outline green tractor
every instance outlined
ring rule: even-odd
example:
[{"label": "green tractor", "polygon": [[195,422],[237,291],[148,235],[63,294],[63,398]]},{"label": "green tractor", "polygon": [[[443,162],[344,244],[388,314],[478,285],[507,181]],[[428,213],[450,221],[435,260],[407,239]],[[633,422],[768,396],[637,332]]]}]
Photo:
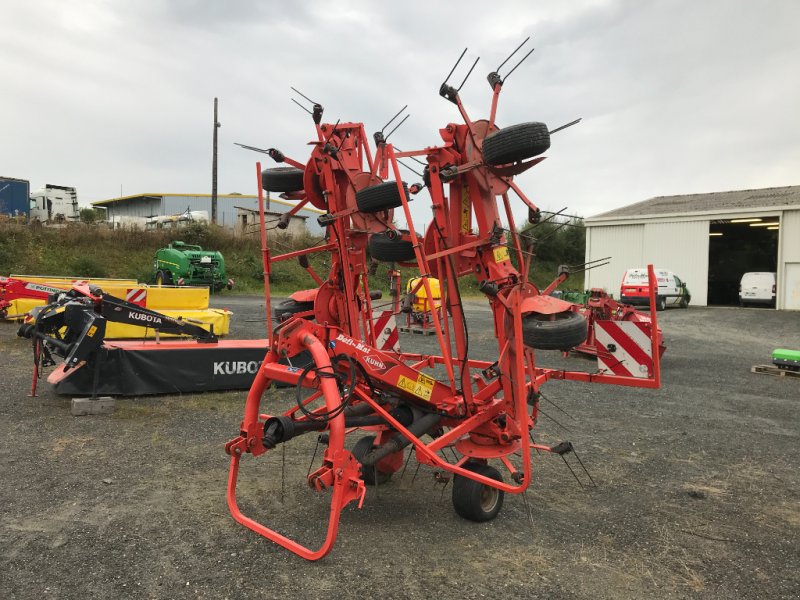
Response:
[{"label": "green tractor", "polygon": [[222,255],[219,251],[203,250],[201,246],[186,244],[181,241],[174,241],[164,248],[157,250],[154,263],[155,281],[157,285],[178,285],[207,286],[214,291],[221,290],[224,286],[231,290],[235,281],[226,278],[225,263]]}]

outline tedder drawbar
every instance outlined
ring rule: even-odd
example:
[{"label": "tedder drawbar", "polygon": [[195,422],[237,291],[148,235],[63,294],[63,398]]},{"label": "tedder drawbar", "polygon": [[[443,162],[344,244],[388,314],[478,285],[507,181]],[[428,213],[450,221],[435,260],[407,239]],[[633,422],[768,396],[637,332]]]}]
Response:
[{"label": "tedder drawbar", "polygon": [[[655,310],[650,321],[613,328],[603,356],[608,367],[594,373],[537,367],[535,349],[569,350],[586,340],[586,320],[567,303],[549,295],[556,283],[541,291],[527,279],[532,255],[523,249],[512,211],[511,191],[527,206],[529,222],[538,223],[541,212],[516,184],[513,177],[541,163],[552,133],[543,122],[528,122],[501,128],[494,122],[503,81],[498,69],[487,76],[492,92],[489,117],[472,121],[455,88],[443,82],[439,94],[457,107],[464,124],[450,123],[440,129],[441,143],[414,151],[398,151],[381,131],[374,134],[375,150],[371,150],[362,122],[322,123],[323,107],[309,99],[316,134],[309,159],[303,164],[274,149],[261,150],[288,166],[258,170],[267,309],[269,315],[268,277],[271,263],[297,257],[319,286],[308,309],[290,316],[268,332],[268,351],[248,393],[239,434],[224,446],[231,459],[227,495],[230,512],[238,522],[307,560],[318,560],[330,551],[336,539],[341,511],[350,501],[362,506],[367,485],[381,485],[403,466],[404,451],[410,444],[419,462],[453,474],[452,499],[456,513],[472,521],[488,521],[501,510],[504,493],[521,494],[531,484],[531,450],[564,454],[573,448],[568,441],[551,447],[534,443],[531,433],[538,420],[541,385],[552,379],[653,388],[661,386]],[[236,486],[242,455],[259,456],[311,431],[327,444],[320,463],[308,473],[307,483],[315,492],[331,494],[327,534],[318,549],[310,549],[245,515],[237,505]],[[367,251],[372,259],[411,264],[419,269],[427,297],[433,297],[429,279],[440,279],[443,310],[431,313],[441,353],[437,356],[379,350],[372,314]],[[319,221],[328,228],[324,244],[270,258],[263,221],[263,189],[298,202],[293,212],[308,204],[326,212]],[[466,275],[475,277],[491,308],[497,345],[497,361],[470,359],[469,330],[457,282]],[[297,405],[282,414],[271,414],[261,402],[272,382],[296,386]],[[434,217],[423,233],[416,227],[409,206],[411,196],[427,188]],[[425,161],[423,184],[408,186],[402,181],[397,160],[405,156]],[[323,278],[308,262],[309,253],[330,253],[331,269]],[[306,350],[314,361],[302,369],[278,362]],[[369,431],[347,450],[345,436],[361,429]],[[408,229],[400,232],[393,223],[398,209]],[[450,448],[459,460],[451,464],[438,453]],[[488,462],[498,463],[506,476]]]}]

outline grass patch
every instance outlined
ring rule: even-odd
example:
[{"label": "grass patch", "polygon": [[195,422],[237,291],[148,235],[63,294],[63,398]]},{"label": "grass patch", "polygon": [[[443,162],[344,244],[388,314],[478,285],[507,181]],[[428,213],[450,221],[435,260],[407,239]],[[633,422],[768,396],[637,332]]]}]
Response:
[{"label": "grass patch", "polygon": [[[259,235],[235,236],[227,229],[215,226],[195,225],[174,232],[166,231],[112,230],[97,224],[73,224],[57,229],[6,222],[0,224],[0,275],[13,273],[60,276],[134,278],[146,284],[154,281],[153,263],[156,250],[177,239],[222,252],[226,262],[227,276],[236,279],[235,294],[260,294],[263,290],[263,271]],[[548,251],[538,249],[530,275],[531,281],[541,288],[557,277],[558,264],[582,262],[583,251],[582,237],[576,237],[576,227],[567,227],[564,231],[569,233],[569,240],[548,234]],[[316,287],[314,281],[295,259],[273,263],[271,267],[271,291],[276,295],[287,295],[297,290]],[[322,239],[310,235],[294,236],[272,231],[269,237],[270,252],[273,256],[321,244]],[[310,264],[323,279],[330,270],[331,257],[327,252],[309,255]],[[381,263],[376,274],[369,278],[371,288],[389,292],[388,265]],[[465,276],[459,279],[463,296],[479,296],[477,277]],[[583,275],[579,274],[569,280],[562,288],[580,290],[583,286]],[[418,274],[415,268],[400,268],[404,281]],[[555,255],[549,244],[563,252]]]}]

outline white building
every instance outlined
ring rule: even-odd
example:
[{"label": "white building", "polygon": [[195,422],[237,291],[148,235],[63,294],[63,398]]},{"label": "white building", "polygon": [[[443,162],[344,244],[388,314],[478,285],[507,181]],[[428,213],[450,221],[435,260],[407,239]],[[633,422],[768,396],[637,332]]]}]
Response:
[{"label": "white building", "polygon": [[785,187],[651,198],[647,200],[586,219],[586,261],[609,257],[609,265],[589,270],[586,275],[586,288],[601,287],[618,297],[622,277],[626,269],[649,264],[675,272],[689,287],[693,305],[737,304],[738,286],[743,272],[769,271],[777,273],[777,309],[800,310],[800,186]]},{"label": "white building", "polygon": [[[160,192],[142,194],[113,198],[92,203],[92,207],[106,209],[106,220],[111,222],[120,217],[136,217],[148,219],[153,217],[177,215],[190,211],[205,211],[211,215],[211,194],[181,194]],[[239,226],[238,209],[242,208],[258,210],[258,200],[256,195],[234,194],[218,194],[218,225],[234,229]],[[304,222],[309,232],[315,235],[322,235],[326,231],[318,224],[317,219],[324,212],[315,208],[307,206],[296,213],[301,217],[305,217]],[[297,203],[271,197],[265,208],[270,212],[283,213],[292,209]]]}]

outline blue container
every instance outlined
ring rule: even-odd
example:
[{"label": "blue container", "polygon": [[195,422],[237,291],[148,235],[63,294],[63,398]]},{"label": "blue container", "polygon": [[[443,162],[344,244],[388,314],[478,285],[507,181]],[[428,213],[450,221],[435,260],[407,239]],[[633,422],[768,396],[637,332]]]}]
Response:
[{"label": "blue container", "polygon": [[19,179],[0,177],[0,214],[14,216],[24,215],[28,216],[30,211],[30,185],[28,181]]}]

